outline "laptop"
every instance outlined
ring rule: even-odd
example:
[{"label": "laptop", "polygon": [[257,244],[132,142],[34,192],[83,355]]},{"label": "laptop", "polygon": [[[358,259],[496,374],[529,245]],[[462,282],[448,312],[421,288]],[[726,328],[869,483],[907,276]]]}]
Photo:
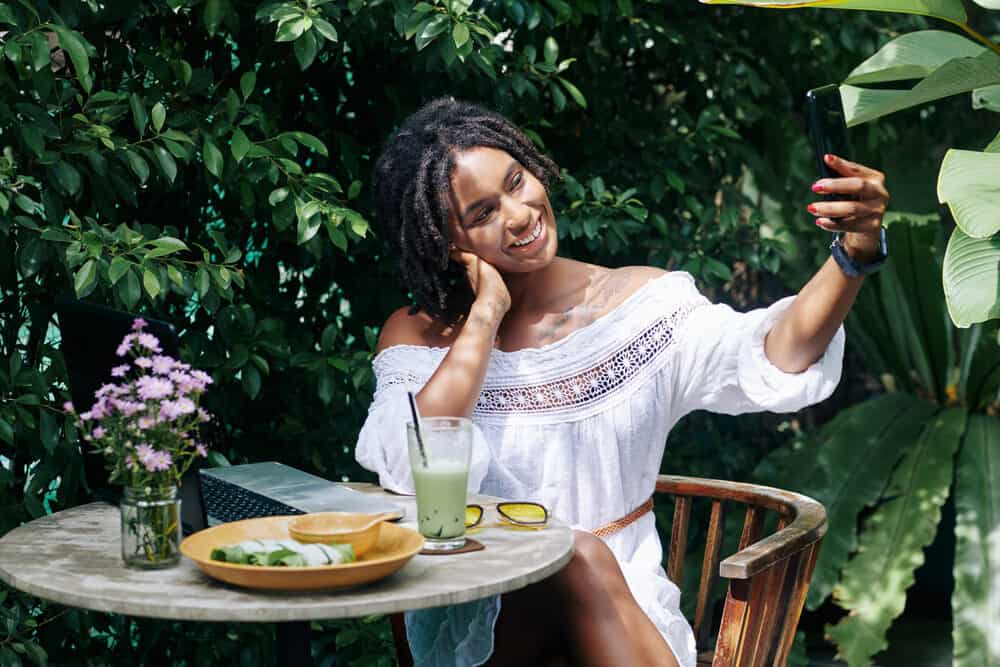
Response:
[{"label": "laptop", "polygon": [[[190,468],[181,481],[181,520],[184,534],[190,534],[210,525],[255,517],[327,511],[340,511],[370,513],[391,513],[402,519],[406,511],[397,505],[277,462],[264,462],[213,468]],[[120,361],[114,352],[122,339],[130,331],[135,315],[71,298],[59,298],[56,305],[62,337],[61,347],[67,370],[71,398],[78,410],[86,410],[94,403],[93,395],[102,384],[111,381],[110,369]],[[118,504],[122,490],[109,484],[103,458],[84,448],[83,462],[86,483],[96,499]],[[178,339],[176,329],[168,322],[144,316],[147,331],[158,337],[165,355],[178,357]]]}]

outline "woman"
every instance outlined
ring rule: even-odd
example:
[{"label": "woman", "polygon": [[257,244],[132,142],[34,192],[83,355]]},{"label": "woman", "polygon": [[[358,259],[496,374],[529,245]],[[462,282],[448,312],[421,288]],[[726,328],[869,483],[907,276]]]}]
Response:
[{"label": "woman", "polygon": [[[403,426],[409,418],[406,391],[413,391],[424,416],[471,416],[476,426],[476,448],[470,473],[470,491],[544,503],[557,517],[577,527],[575,556],[564,570],[548,580],[504,597],[407,615],[408,634],[417,665],[437,665],[695,665],[694,637],[679,609],[679,591],[663,574],[661,549],[649,503],[669,430],[685,414],[698,408],[733,414],[757,410],[793,411],[827,397],[839,381],[843,349],[842,322],[862,283],[829,259],[799,294],[743,315],[700,296],[688,274],[647,267],[606,268],[557,257],[556,221],[548,197],[548,184],[557,174],[555,165],[503,116],[451,99],[436,99],[412,115],[387,145],[376,166],[377,219],[417,305],[394,312],[383,326],[374,363],[378,387],[355,456],[391,490],[413,492]],[[818,181],[813,191],[840,194],[853,201],[818,202],[808,207],[821,228],[842,232],[848,270],[873,264],[880,251],[881,217],[888,199],[881,173],[830,155],[828,164],[845,177]]]}]

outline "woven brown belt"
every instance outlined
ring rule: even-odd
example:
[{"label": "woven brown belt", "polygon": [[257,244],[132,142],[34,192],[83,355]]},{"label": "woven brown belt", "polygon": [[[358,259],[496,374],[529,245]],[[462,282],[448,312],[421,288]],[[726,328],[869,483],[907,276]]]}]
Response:
[{"label": "woven brown belt", "polygon": [[654,503],[652,495],[649,499],[626,515],[591,531],[595,535],[599,537],[607,537],[620,531],[640,518],[653,509]]}]

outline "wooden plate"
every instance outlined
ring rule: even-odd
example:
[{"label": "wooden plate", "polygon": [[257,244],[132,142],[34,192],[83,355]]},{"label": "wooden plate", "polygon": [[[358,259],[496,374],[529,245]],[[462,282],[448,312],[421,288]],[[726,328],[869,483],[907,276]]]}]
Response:
[{"label": "wooden plate", "polygon": [[332,589],[354,586],[383,578],[399,570],[423,547],[424,539],[417,531],[387,522],[381,528],[378,542],[363,558],[352,563],[307,567],[275,567],[234,564],[210,560],[211,549],[254,539],[289,539],[288,524],[294,516],[258,518],[217,525],[194,534],[184,539],[180,547],[182,554],[192,559],[205,574],[219,580],[242,587],[272,590],[297,591]]}]

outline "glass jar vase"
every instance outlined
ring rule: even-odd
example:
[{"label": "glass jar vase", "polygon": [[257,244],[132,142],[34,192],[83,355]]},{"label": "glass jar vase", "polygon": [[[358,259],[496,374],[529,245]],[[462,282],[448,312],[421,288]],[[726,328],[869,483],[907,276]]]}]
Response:
[{"label": "glass jar vase", "polygon": [[180,559],[179,549],[181,537],[180,513],[181,501],[177,485],[164,487],[125,488],[120,506],[121,522],[121,546],[123,560],[127,566],[144,569],[159,569],[176,565]]}]

